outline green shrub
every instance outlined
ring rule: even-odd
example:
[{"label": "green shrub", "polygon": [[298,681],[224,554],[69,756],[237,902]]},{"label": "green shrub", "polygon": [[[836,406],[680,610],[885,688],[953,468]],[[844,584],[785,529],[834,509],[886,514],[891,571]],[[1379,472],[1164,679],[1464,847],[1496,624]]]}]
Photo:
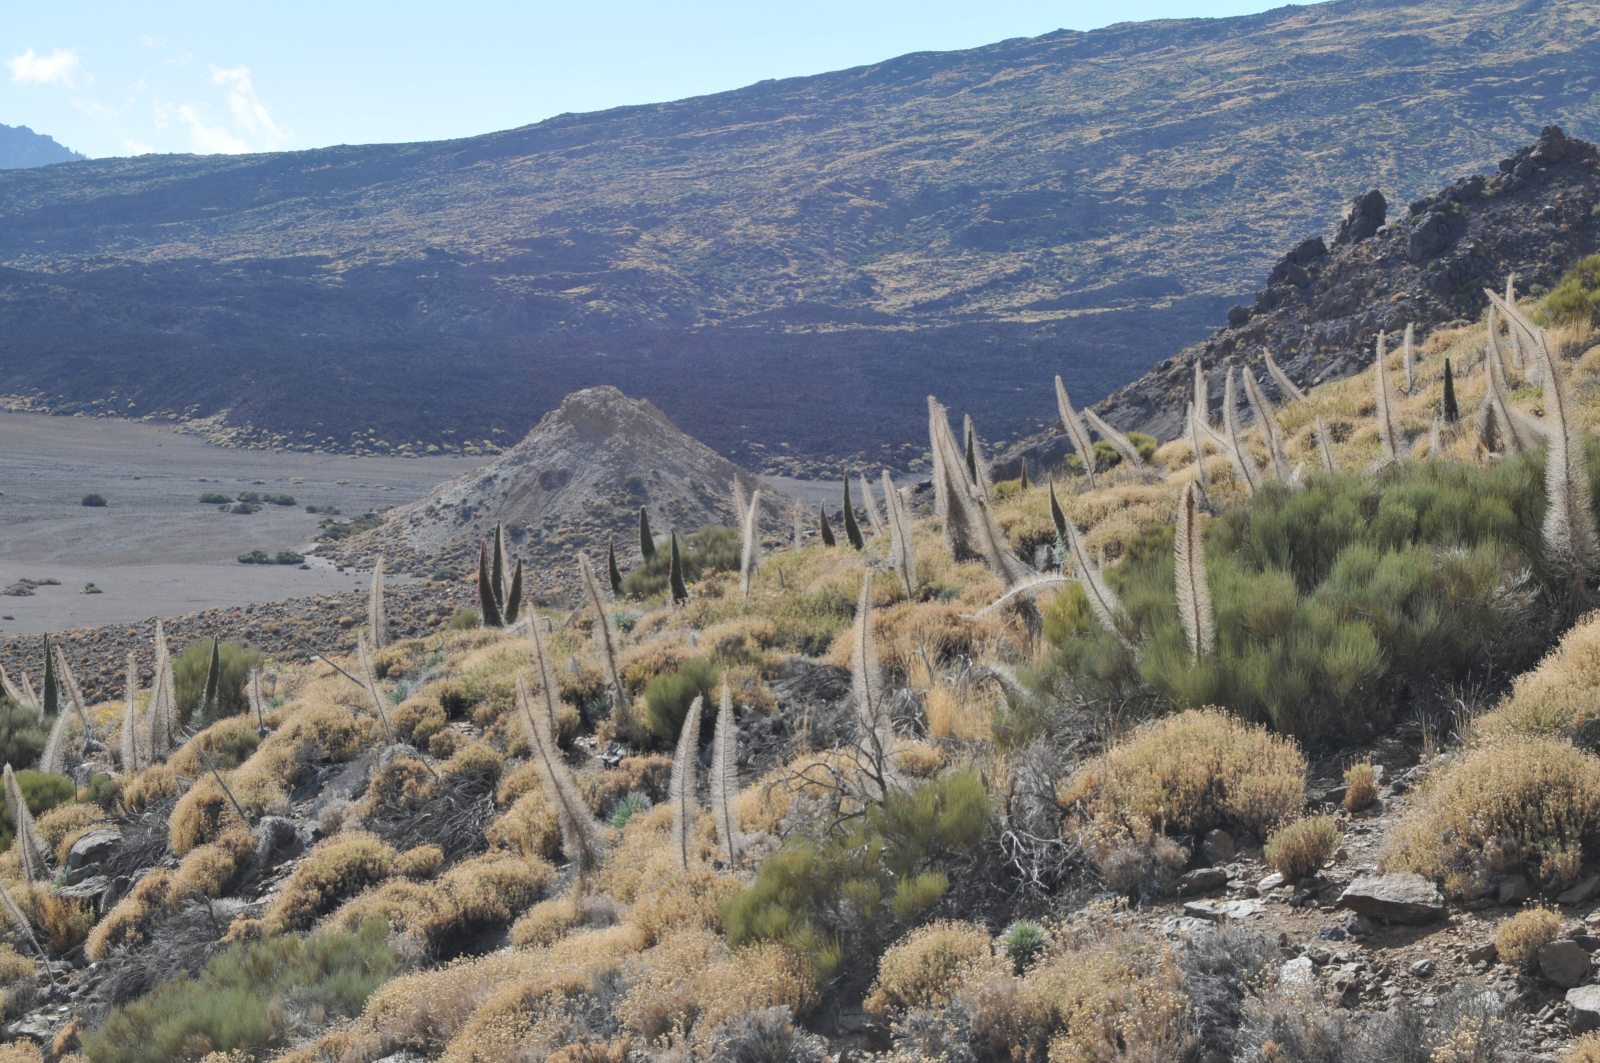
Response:
[{"label": "green shrub", "polygon": [[[1124,561],[1108,569],[1108,578],[1121,597],[1140,646],[1136,655],[1102,627],[1075,585],[1058,594],[1045,613],[1045,636],[1050,648],[1038,681],[1048,694],[1065,684],[1091,696],[1119,698],[1150,692],[1182,706],[1224,705],[1248,719],[1308,738],[1365,733],[1386,721],[1388,709],[1410,686],[1460,682],[1473,672],[1523,667],[1537,657],[1544,636],[1519,608],[1523,588],[1539,592],[1546,582],[1539,534],[1544,508],[1541,459],[1528,458],[1481,468],[1438,462],[1406,462],[1375,476],[1362,473],[1313,477],[1301,491],[1274,484],[1207,524],[1207,572],[1215,605],[1218,651],[1195,661],[1175,609],[1170,527],[1149,527],[1129,541]],[[1591,445],[1591,470],[1600,450]]]},{"label": "green shrub", "polygon": [[658,675],[649,680],[642,693],[645,700],[644,721],[651,734],[664,743],[675,742],[690,705],[696,696],[705,696],[708,704],[712,701],[720,676],[716,665],[708,658],[693,658],[682,663],[676,670]]},{"label": "green shrub", "polygon": [[609,825],[619,831],[623,830],[634,815],[648,810],[652,805],[648,795],[638,791],[630,791],[619,800],[608,820]]},{"label": "green shrub", "polygon": [[287,935],[234,945],[209,961],[196,978],[182,974],[141,999],[112,1012],[102,1027],[84,1040],[84,1052],[91,1063],[155,1063],[198,1059],[212,1052],[258,1052],[287,1045],[296,1014],[321,1013],[331,1019],[356,1015],[370,994],[396,971],[396,958],[388,943],[388,925],[377,919],[366,921],[356,932],[328,931],[305,937]]},{"label": "green shrub", "polygon": [[86,801],[99,807],[108,814],[116,812],[121,803],[122,793],[122,782],[119,777],[104,773],[94,775],[90,781],[85,797]]},{"label": "green shrub", "polygon": [[[214,718],[221,718],[248,710],[246,687],[249,672],[260,665],[263,655],[259,650],[231,640],[220,644],[221,673],[218,688],[218,703]],[[176,702],[181,721],[187,726],[200,706],[211,662],[212,643],[208,638],[189,644],[173,663]]]},{"label": "green shrub", "polygon": [[477,610],[469,607],[459,607],[451,616],[446,625],[446,630],[453,631],[475,630],[479,627],[481,620],[480,615]]},{"label": "green shrub", "polygon": [[[71,780],[58,775],[49,774],[29,769],[16,771],[15,776],[27,807],[37,817],[53,808],[74,802],[77,792]],[[0,851],[8,848],[13,838],[15,812],[6,798],[4,792],[0,790]]]},{"label": "green shrub", "polygon": [[[719,571],[738,571],[741,559],[741,540],[738,530],[721,528],[706,528],[680,540],[685,582],[691,583],[709,573]],[[625,596],[636,598],[647,598],[667,591],[670,551],[662,547],[652,558],[631,570],[623,579],[622,589]]]},{"label": "green shrub", "polygon": [[792,839],[762,865],[754,882],[721,906],[728,937],[737,946],[763,941],[783,942],[811,964],[813,976],[820,982],[872,971],[884,946],[926,915],[948,892],[951,873],[971,863],[989,842],[993,820],[989,797],[977,772],[965,771],[938,778],[913,791],[892,791],[881,805],[872,806],[838,831],[817,839]]},{"label": "green shrub", "polygon": [[108,503],[104,496],[96,493],[91,493],[82,497],[80,504],[85,507],[98,508],[102,508],[107,507]]},{"label": "green shrub", "polygon": [[18,769],[34,763],[48,740],[48,729],[37,713],[13,702],[0,693],[0,750],[4,750],[4,759]]},{"label": "green shrub", "polygon": [[1576,263],[1542,302],[1538,315],[1541,322],[1548,325],[1559,325],[1575,323],[1600,324],[1600,255],[1590,255]]},{"label": "green shrub", "polygon": [[[1121,463],[1123,457],[1107,440],[1096,440],[1093,446],[1095,456],[1096,468],[1103,471]],[[1142,432],[1133,431],[1125,434],[1143,460],[1147,462],[1151,460],[1159,445],[1154,437]],[[1075,452],[1065,458],[1064,465],[1070,472],[1082,473],[1082,461]]]},{"label": "green shrub", "polygon": [[202,504],[215,505],[227,505],[235,500],[227,494],[216,492],[204,492],[198,496],[198,502]]},{"label": "green shrub", "polygon": [[1020,974],[1042,953],[1047,943],[1045,932],[1040,924],[1031,920],[1018,920],[1009,925],[999,939],[1000,949],[1010,961],[1015,972]]}]

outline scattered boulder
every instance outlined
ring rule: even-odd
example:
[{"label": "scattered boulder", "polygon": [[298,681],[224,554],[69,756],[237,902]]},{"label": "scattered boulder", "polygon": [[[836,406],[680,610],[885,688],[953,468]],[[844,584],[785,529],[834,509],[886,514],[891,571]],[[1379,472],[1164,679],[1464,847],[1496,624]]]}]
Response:
[{"label": "scattered boulder", "polygon": [[1202,895],[1222,888],[1228,883],[1228,875],[1225,869],[1214,867],[1194,869],[1183,875],[1177,883],[1178,897],[1190,897]]},{"label": "scattered boulder", "polygon": [[1303,287],[1310,283],[1311,277],[1308,267],[1326,256],[1327,249],[1321,237],[1317,236],[1304,240],[1279,261],[1269,274],[1268,287],[1286,284],[1295,287]]},{"label": "scattered boulder", "polygon": [[110,889],[112,882],[107,875],[93,875],[83,878],[77,882],[62,886],[54,891],[57,897],[78,900],[95,900]]},{"label": "scattered boulder", "polygon": [[1243,920],[1262,913],[1265,909],[1264,902],[1254,899],[1240,899],[1225,901],[1211,900],[1191,901],[1184,904],[1183,911],[1189,917],[1217,923]]},{"label": "scattered boulder", "polygon": [[1566,939],[1552,942],[1540,948],[1537,954],[1537,961],[1541,972],[1551,983],[1564,988],[1573,988],[1582,983],[1588,976],[1590,967],[1590,954],[1575,940]]},{"label": "scattered boulder", "polygon": [[1600,985],[1590,985],[1569,989],[1565,996],[1569,1009],[1569,1028],[1572,1034],[1580,1034],[1600,1029]]},{"label": "scattered boulder", "polygon": [[1214,865],[1224,864],[1234,859],[1237,854],[1236,841],[1230,833],[1219,828],[1215,828],[1206,832],[1202,839],[1200,849],[1204,858]]},{"label": "scattered boulder", "polygon": [[89,877],[92,871],[113,854],[121,843],[123,838],[122,833],[114,828],[102,828],[89,831],[83,835],[72,845],[67,857],[66,880],[68,885],[74,885]]},{"label": "scattered boulder", "polygon": [[1190,916],[1179,916],[1166,919],[1162,924],[1161,933],[1168,938],[1188,938],[1212,931],[1211,921]]},{"label": "scattered boulder", "polygon": [[1531,886],[1525,875],[1515,874],[1503,878],[1498,885],[1497,898],[1499,904],[1504,905],[1515,904],[1528,899],[1531,895]]},{"label": "scattered boulder", "polygon": [[54,1025],[45,1015],[36,1013],[25,1017],[4,1028],[4,1036],[0,1041],[18,1041],[26,1039],[42,1046],[50,1045],[54,1035]]},{"label": "scattered boulder", "polygon": [[1410,262],[1419,263],[1440,254],[1451,246],[1467,230],[1466,216],[1448,211],[1435,209],[1429,212],[1411,230],[1407,239],[1406,255]]},{"label": "scattered boulder", "polygon": [[256,847],[254,857],[256,868],[260,871],[268,870],[284,859],[295,854],[304,847],[296,821],[285,817],[268,815],[262,818],[255,826]]},{"label": "scattered boulder", "polygon": [[1600,875],[1591,875],[1585,877],[1568,889],[1559,894],[1556,899],[1558,903],[1569,906],[1583,904],[1593,899],[1600,891]]},{"label": "scattered boulder", "polygon": [[1344,890],[1338,901],[1339,906],[1370,918],[1393,923],[1422,924],[1442,919],[1446,914],[1444,898],[1435,884],[1419,875],[1407,872],[1360,877]]},{"label": "scattered boulder", "polygon": [[1280,987],[1307,987],[1313,984],[1315,979],[1315,964],[1309,956],[1302,956],[1286,962],[1280,967],[1278,980]]}]

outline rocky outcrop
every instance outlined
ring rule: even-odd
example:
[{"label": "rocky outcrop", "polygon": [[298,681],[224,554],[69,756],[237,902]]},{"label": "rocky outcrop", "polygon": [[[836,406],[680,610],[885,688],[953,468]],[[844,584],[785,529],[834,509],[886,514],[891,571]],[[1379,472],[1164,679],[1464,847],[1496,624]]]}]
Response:
[{"label": "rocky outcrop", "polygon": [[[1119,429],[1144,431],[1166,440],[1179,434],[1196,361],[1211,374],[1214,396],[1221,396],[1221,371],[1228,366],[1252,366],[1270,392],[1260,353],[1266,349],[1301,387],[1351,375],[1370,364],[1378,331],[1397,334],[1413,323],[1420,339],[1441,325],[1478,319],[1487,303],[1481,289],[1503,287],[1507,274],[1515,274],[1519,293],[1551,287],[1577,259],[1600,249],[1600,150],[1548,126],[1536,142],[1501,162],[1493,174],[1468,176],[1433,195],[1412,202],[1400,218],[1389,218],[1385,196],[1373,189],[1351,201],[1330,249],[1319,237],[1302,241],[1276,264],[1251,303],[1234,306],[1224,326],[1097,404],[1098,412]],[[1013,476],[1024,456],[1035,475],[1054,466],[1067,451],[1063,435],[1056,426],[1022,442],[997,463],[997,477]]]},{"label": "rocky outcrop", "polygon": [[1387,218],[1387,201],[1380,190],[1372,189],[1354,198],[1348,208],[1335,238],[1335,244],[1340,246],[1356,243],[1377,233],[1383,226]]}]

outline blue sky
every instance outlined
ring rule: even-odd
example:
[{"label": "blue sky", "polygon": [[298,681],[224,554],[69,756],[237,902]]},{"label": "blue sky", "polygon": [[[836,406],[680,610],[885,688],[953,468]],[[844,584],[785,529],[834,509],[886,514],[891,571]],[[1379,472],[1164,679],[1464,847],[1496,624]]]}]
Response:
[{"label": "blue sky", "polygon": [[441,139],[515,127],[560,113],[674,99],[743,86],[762,79],[824,72],[918,51],[971,47],[1011,37],[1155,18],[1227,16],[1283,6],[1258,0],[1123,0],[1119,3],[1048,3],[1032,0],[884,3],[869,0],[605,2],[551,4],[546,1],[432,3],[281,0],[147,0],[143,2],[13,0],[0,18],[0,123],[29,126],[93,157],[158,152],[232,152],[303,148],[332,144]]}]

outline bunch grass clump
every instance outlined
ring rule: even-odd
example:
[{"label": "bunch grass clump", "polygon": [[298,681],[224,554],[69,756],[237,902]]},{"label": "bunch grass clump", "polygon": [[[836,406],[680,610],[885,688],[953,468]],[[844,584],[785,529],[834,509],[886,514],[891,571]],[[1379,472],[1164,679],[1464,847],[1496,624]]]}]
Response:
[{"label": "bunch grass clump", "polygon": [[1505,735],[1565,737],[1590,750],[1600,749],[1600,699],[1593,694],[1600,685],[1600,612],[1584,617],[1564,635],[1559,644],[1533,669],[1518,676],[1509,694],[1494,709],[1476,720],[1476,731],[1488,738]]},{"label": "bunch grass clump", "polygon": [[1382,862],[1386,870],[1415,872],[1443,883],[1447,894],[1467,901],[1483,895],[1495,875],[1521,869],[1542,886],[1561,889],[1576,881],[1582,861],[1600,835],[1600,758],[1580,751],[1562,739],[1509,737],[1480,746],[1443,768],[1424,788],[1413,814],[1392,832]]},{"label": "bunch grass clump", "polygon": [[1310,877],[1324,866],[1338,847],[1342,835],[1335,820],[1331,816],[1321,815],[1296,820],[1276,830],[1268,837],[1264,853],[1267,864],[1290,881],[1298,881]]},{"label": "bunch grass clump", "polygon": [[1219,709],[1190,710],[1142,726],[1061,782],[1056,796],[1090,857],[1105,874],[1129,848],[1148,849],[1168,838],[1186,839],[1216,827],[1258,835],[1298,815],[1304,805],[1306,761],[1293,741],[1245,722]]},{"label": "bunch grass clump", "polygon": [[1550,908],[1536,905],[1522,910],[1500,924],[1495,930],[1494,941],[1498,960],[1507,966],[1524,971],[1533,970],[1539,951],[1558,938],[1561,932],[1561,916]]},{"label": "bunch grass clump", "polygon": [[392,847],[374,836],[357,831],[333,836],[313,849],[296,868],[265,914],[268,929],[278,933],[309,928],[315,920],[331,911],[343,900],[388,877],[392,872],[397,854]]},{"label": "bunch grass clump", "polygon": [[901,1013],[912,1008],[933,1008],[945,1005],[962,980],[971,977],[971,968],[993,964],[995,960],[990,936],[983,927],[973,923],[941,920],[916,928],[885,951],[879,962],[877,977],[865,1001],[866,1011],[881,1016]]},{"label": "bunch grass clump", "polygon": [[1352,765],[1344,773],[1344,780],[1346,791],[1342,804],[1346,810],[1353,813],[1362,811],[1369,807],[1377,800],[1379,793],[1377,768],[1371,763],[1363,761]]}]

